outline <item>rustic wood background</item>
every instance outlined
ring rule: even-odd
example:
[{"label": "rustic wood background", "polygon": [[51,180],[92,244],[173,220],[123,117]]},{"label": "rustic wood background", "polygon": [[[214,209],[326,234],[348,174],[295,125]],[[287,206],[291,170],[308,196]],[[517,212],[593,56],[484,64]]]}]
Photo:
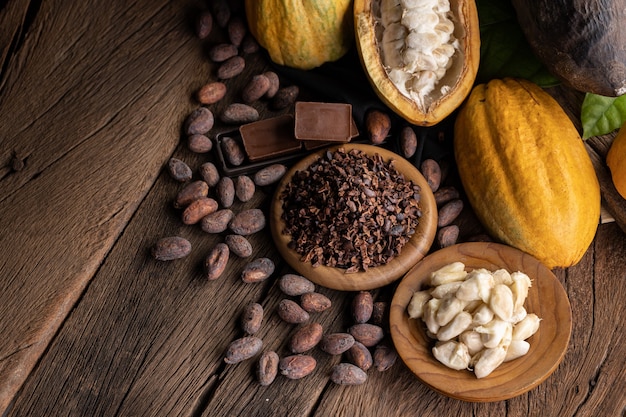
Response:
[{"label": "rustic wood background", "polygon": [[[207,45],[225,39],[223,31],[215,27],[210,40],[202,42],[194,34],[194,20],[206,4],[198,0],[81,2],[9,0],[0,3],[0,375],[0,415],[5,416],[150,416],[239,416],[365,416],[440,415],[475,416],[623,416],[626,409],[625,331],[626,303],[626,240],[623,202],[611,187],[602,161],[611,136],[588,142],[603,185],[605,204],[617,221],[601,225],[594,242],[579,265],[555,272],[568,292],[574,316],[572,339],[564,361],[547,381],[522,396],[496,403],[468,403],[447,398],[420,384],[400,362],[384,373],[370,371],[366,385],[346,388],[329,383],[328,374],[337,359],[315,350],[319,369],[304,380],[292,381],[280,377],[268,388],[255,382],[253,361],[228,366],[221,361],[227,345],[241,334],[237,322],[242,307],[250,301],[260,302],[268,313],[260,333],[266,347],[282,353],[294,328],[271,313],[283,297],[273,279],[257,285],[244,285],[238,277],[245,261],[232,259],[226,275],[212,283],[202,278],[201,264],[209,249],[221,238],[182,224],[179,212],[172,208],[172,199],[180,187],[163,168],[172,155],[185,161],[195,170],[211,156],[190,153],[180,130],[184,119],[197,106],[192,93],[214,77],[215,66],[207,58]],[[165,235],[185,236],[194,244],[191,256],[172,263],[155,262],[149,255],[149,246]],[[348,325],[347,307],[353,294],[317,288],[333,301],[333,308],[317,317],[327,331],[340,331]],[[270,67],[262,52],[248,56],[245,74],[228,82],[229,98],[212,108],[218,114],[226,102],[235,100],[248,77]],[[281,260],[266,231],[251,237],[256,256],[267,256],[277,261],[276,277],[291,270]],[[555,93],[575,120],[582,95],[560,90]],[[259,189],[251,202],[236,205],[236,209],[258,206],[266,209],[272,189]],[[390,286],[375,292],[377,299],[389,300],[394,287]],[[277,114],[258,104],[264,117]]]}]

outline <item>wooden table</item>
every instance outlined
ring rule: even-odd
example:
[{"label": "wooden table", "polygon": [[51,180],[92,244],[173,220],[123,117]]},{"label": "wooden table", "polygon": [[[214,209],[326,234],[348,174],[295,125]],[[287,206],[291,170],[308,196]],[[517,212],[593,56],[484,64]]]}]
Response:
[{"label": "wooden table", "polygon": [[[222,28],[215,27],[210,41],[201,41],[194,35],[194,20],[205,4],[197,0],[81,2],[13,0],[0,6],[0,339],[0,413],[4,416],[116,415],[123,416],[240,416],[399,416],[404,415],[623,416],[626,409],[625,331],[626,303],[626,236],[615,222],[600,225],[593,243],[578,266],[555,271],[568,293],[573,311],[573,334],[564,361],[546,381],[522,396],[496,403],[469,403],[451,399],[425,388],[399,361],[388,372],[369,371],[365,385],[348,387],[333,385],[327,374],[339,359],[315,350],[318,367],[312,375],[295,382],[279,376],[270,387],[261,387],[254,378],[254,360],[227,366],[222,359],[229,342],[242,335],[237,320],[244,305],[253,300],[263,305],[267,315],[259,334],[267,347],[283,354],[294,326],[281,322],[274,310],[283,297],[274,278],[292,270],[280,259],[267,230],[251,236],[255,257],[266,256],[276,261],[275,277],[260,284],[243,284],[238,276],[246,260],[232,259],[225,275],[213,283],[204,279],[201,266],[209,250],[222,238],[183,224],[171,202],[181,186],[164,169],[169,157],[181,158],[195,170],[214,156],[191,153],[180,128],[187,115],[198,106],[192,94],[214,76],[216,66],[207,59],[207,45],[225,39]],[[159,237],[178,234],[191,240],[193,249],[189,257],[173,262],[156,262],[148,250]],[[333,301],[333,308],[316,317],[327,331],[341,331],[349,323],[348,306],[354,294],[318,288]],[[213,107],[216,114],[238,94],[248,77],[270,67],[262,53],[249,55],[243,76],[228,81],[230,97]],[[236,203],[236,210],[254,206],[266,209],[272,188],[262,188],[249,203]],[[379,300],[389,300],[393,285],[373,292]],[[580,94],[567,102],[575,117]],[[276,115],[260,102],[262,117]],[[601,140],[596,148],[600,158],[606,148]]]}]

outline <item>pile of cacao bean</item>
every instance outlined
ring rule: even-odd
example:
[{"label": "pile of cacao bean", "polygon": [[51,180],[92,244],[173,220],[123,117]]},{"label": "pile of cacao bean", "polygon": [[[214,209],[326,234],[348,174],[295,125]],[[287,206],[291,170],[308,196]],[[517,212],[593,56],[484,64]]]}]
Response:
[{"label": "pile of cacao bean", "polygon": [[[366,381],[368,369],[373,367],[383,372],[395,363],[397,355],[384,330],[386,302],[374,302],[371,292],[361,291],[355,295],[350,312],[354,324],[343,332],[326,333],[314,316],[330,309],[331,301],[315,290],[315,285],[304,277],[294,274],[285,274],[277,280],[284,297],[275,313],[285,322],[299,326],[288,342],[289,352],[281,358],[275,351],[261,352],[264,342],[255,335],[263,322],[264,312],[261,304],[251,303],[244,308],[241,319],[241,328],[245,335],[230,344],[224,358],[225,363],[232,364],[257,357],[257,379],[261,385],[269,385],[279,373],[290,379],[302,378],[312,373],[316,367],[316,361],[310,353],[315,347],[331,355],[341,355],[342,360],[333,369],[331,380],[338,384],[360,384]],[[201,40],[207,39],[213,30],[223,30],[229,42],[210,45],[207,56],[216,66],[214,78],[193,94],[199,106],[188,115],[183,126],[187,146],[190,151],[200,154],[210,154],[216,146],[213,130],[216,117],[225,125],[239,126],[259,119],[259,111],[252,105],[264,105],[274,110],[291,109],[300,92],[296,85],[282,86],[279,76],[273,71],[252,75],[242,92],[230,97],[241,97],[242,102],[229,103],[217,117],[211,109],[226,96],[228,80],[244,73],[246,58],[260,49],[247,30],[243,10],[231,8],[231,4],[225,0],[212,0],[208,9],[198,15],[195,35]],[[173,202],[185,225],[198,225],[206,233],[225,237],[208,252],[204,262],[204,273],[208,281],[220,279],[227,267],[231,256],[250,258],[254,252],[248,237],[263,230],[266,225],[266,215],[261,208],[249,208],[235,212],[235,201],[245,203],[252,199],[258,187],[271,187],[280,180],[288,168],[283,164],[271,164],[249,175],[228,176],[223,174],[212,160],[203,163],[196,174],[186,162],[172,157],[166,165],[169,176],[182,185]],[[432,159],[425,159],[419,167],[435,195],[439,211],[437,246],[441,248],[457,243],[460,235],[456,221],[465,206],[457,188],[445,184],[449,164],[442,164]],[[397,140],[404,158],[412,158],[418,146],[413,126],[403,126],[396,137],[390,136],[392,128],[390,114],[376,110],[368,113],[365,119],[365,134],[372,144],[379,145],[389,140]],[[179,236],[167,236],[158,240],[152,247],[152,255],[156,260],[171,261],[185,257],[192,252],[191,241]],[[274,276],[275,261],[264,256],[249,260],[240,273],[243,283],[260,283]],[[226,138],[220,144],[222,153],[231,165],[238,166],[245,161],[245,153],[238,142]],[[482,236],[474,239],[489,239]]]}]

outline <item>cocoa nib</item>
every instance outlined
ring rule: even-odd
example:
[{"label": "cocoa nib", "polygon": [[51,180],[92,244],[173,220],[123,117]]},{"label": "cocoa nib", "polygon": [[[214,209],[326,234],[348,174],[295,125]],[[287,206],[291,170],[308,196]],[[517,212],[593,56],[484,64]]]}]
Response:
[{"label": "cocoa nib", "polygon": [[396,169],[392,160],[387,162],[378,154],[371,156],[357,149],[348,151],[340,148],[335,151],[329,151],[305,169],[296,172],[281,194],[283,212],[282,217],[285,226],[283,232],[291,237],[289,246],[300,254],[302,262],[310,262],[314,267],[322,265],[343,268],[349,273],[385,264],[398,255],[414,233],[421,215],[419,186],[404,178]]}]

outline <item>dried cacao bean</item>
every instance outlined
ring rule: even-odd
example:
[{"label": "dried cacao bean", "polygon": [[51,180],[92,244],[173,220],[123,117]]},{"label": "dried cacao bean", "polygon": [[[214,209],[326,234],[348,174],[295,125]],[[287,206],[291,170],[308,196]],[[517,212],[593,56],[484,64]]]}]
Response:
[{"label": "dried cacao bean", "polygon": [[251,358],[257,354],[261,349],[263,345],[262,339],[254,336],[246,336],[235,340],[230,344],[224,358],[224,362],[228,364],[235,364]]},{"label": "dried cacao bean", "polygon": [[295,102],[299,94],[299,87],[293,85],[279,88],[274,96],[271,101],[271,108],[275,110],[280,110],[285,109],[292,106]]},{"label": "dried cacao bean", "polygon": [[384,337],[384,333],[382,327],[368,323],[360,323],[352,326],[348,329],[348,333],[354,337],[354,339],[360,342],[367,347],[372,347],[379,343]]},{"label": "dried cacao bean", "polygon": [[280,180],[285,174],[287,170],[286,166],[282,164],[272,164],[257,171],[254,176],[254,183],[258,186],[265,186],[270,185]]},{"label": "dried cacao bean", "polygon": [[356,323],[366,323],[370,318],[372,314],[373,310],[373,299],[371,293],[367,291],[361,291],[354,296],[352,303],[352,317]]},{"label": "dried cacao bean", "polygon": [[206,153],[211,151],[213,147],[213,143],[210,138],[205,135],[201,134],[195,134],[188,137],[187,144],[188,148],[191,152],[198,153]]},{"label": "dried cacao bean", "polygon": [[225,236],[225,242],[228,246],[231,252],[232,253],[241,258],[246,258],[252,255],[253,249],[251,243],[244,236],[233,234]]},{"label": "dried cacao bean", "polygon": [[360,368],[355,365],[348,363],[341,363],[334,366],[330,377],[331,381],[339,385],[360,385],[366,382],[367,378],[367,374]]},{"label": "dried cacao bean", "polygon": [[240,46],[247,32],[247,27],[243,19],[239,16],[235,16],[230,19],[227,26],[228,38],[232,44],[238,47]]},{"label": "dried cacao bean", "polygon": [[264,312],[263,306],[258,303],[250,302],[244,309],[241,318],[241,327],[243,331],[249,335],[255,334],[260,328],[263,320]]},{"label": "dried cacao bean", "polygon": [[184,210],[182,214],[182,220],[184,224],[189,225],[195,224],[199,222],[202,218],[216,211],[218,207],[218,203],[214,199],[207,197],[201,197],[191,202]]},{"label": "dried cacao bean", "polygon": [[438,162],[432,159],[425,159],[422,163],[420,169],[422,174],[426,180],[433,193],[437,191],[441,183],[442,175],[441,168]]},{"label": "dried cacao bean", "polygon": [[384,371],[389,369],[396,362],[398,355],[395,349],[385,344],[378,344],[375,348],[373,356],[374,361],[374,365],[378,371]]},{"label": "dried cacao bean", "polygon": [[243,87],[242,94],[242,99],[245,104],[250,104],[258,100],[265,95],[270,87],[270,80],[263,74],[258,74],[253,76],[247,85]]},{"label": "dried cacao bean", "polygon": [[437,241],[440,248],[444,248],[453,245],[457,243],[460,231],[458,225],[451,224],[440,228],[437,232]]},{"label": "dried cacao bean", "polygon": [[206,10],[201,12],[196,21],[196,34],[198,38],[203,40],[207,38],[211,32],[213,25],[213,17],[210,11]]},{"label": "dried cacao bean", "polygon": [[277,353],[273,351],[267,351],[262,354],[259,359],[257,363],[256,373],[257,379],[262,386],[267,386],[271,384],[275,379],[278,373],[279,357]]},{"label": "dried cacao bean", "polygon": [[177,158],[170,158],[167,165],[168,171],[173,179],[180,182],[184,182],[188,181],[192,179],[193,173],[190,167],[183,161]]},{"label": "dried cacao bean", "polygon": [[303,309],[309,313],[319,313],[324,311],[330,308],[332,304],[331,300],[323,294],[315,292],[307,292],[301,296],[300,300],[300,304]]},{"label": "dried cacao bean", "polygon": [[316,360],[312,356],[303,354],[297,354],[282,358],[279,362],[279,369],[282,375],[283,375],[289,379],[300,379],[307,376],[313,372],[317,364]]},{"label": "dried cacao bean", "polygon": [[262,210],[255,208],[247,209],[240,212],[235,215],[229,224],[229,228],[233,233],[245,236],[255,233],[263,229],[266,224],[266,219]]},{"label": "dried cacao bean", "polygon": [[231,207],[234,203],[235,195],[235,190],[234,181],[230,177],[224,176],[219,180],[215,190],[217,199],[219,203],[222,207],[227,208]]},{"label": "dried cacao bean", "polygon": [[258,120],[260,116],[257,110],[253,107],[249,105],[242,103],[232,103],[224,109],[220,116],[221,121],[226,124],[241,124],[250,123]]},{"label": "dried cacao bean", "polygon": [[229,209],[220,209],[202,218],[200,222],[202,230],[208,233],[220,233],[226,231],[229,223],[234,216],[234,212]]},{"label": "dried cacao bean", "polygon": [[221,148],[227,162],[234,166],[238,166],[242,164],[245,158],[245,153],[242,147],[234,138],[228,136],[224,136],[221,141]]},{"label": "dried cacao bean", "polygon": [[366,115],[365,126],[368,137],[371,143],[375,145],[379,145],[383,143],[390,132],[391,126],[391,119],[389,114],[376,109],[372,109]]},{"label": "dried cacao bean", "polygon": [[464,204],[462,199],[454,199],[443,205],[439,210],[438,223],[438,227],[443,227],[448,225],[452,223],[459,215],[462,212]]},{"label": "dried cacao bean", "polygon": [[227,43],[221,43],[213,46],[209,49],[209,57],[213,62],[217,63],[221,63],[233,57],[237,56],[238,52],[237,46]]},{"label": "dried cacao bean", "polygon": [[205,261],[204,267],[207,278],[210,281],[218,279],[224,272],[229,258],[229,250],[228,246],[224,243],[217,243],[210,252]]},{"label": "dried cacao bean", "polygon": [[310,316],[305,310],[294,301],[287,299],[283,299],[278,305],[277,312],[280,318],[284,321],[288,323],[295,324],[303,323],[309,320]]},{"label": "dried cacao bean", "polygon": [[277,92],[280,87],[280,81],[279,77],[276,72],[272,71],[268,71],[264,73],[264,74],[270,82],[270,86],[265,94],[265,98],[270,99],[271,99],[275,96]]},{"label": "dried cacao bean", "polygon": [[217,81],[206,84],[197,91],[196,95],[196,99],[202,104],[207,105],[216,103],[222,99],[225,95],[227,91],[227,87],[224,83]]},{"label": "dried cacao bean", "polygon": [[254,195],[256,188],[254,181],[250,177],[246,175],[241,175],[236,178],[235,183],[235,194],[239,201],[244,202],[251,200]]},{"label": "dried cacao bean", "polygon": [[185,238],[174,236],[169,237],[165,237],[158,240],[151,249],[151,253],[154,259],[161,261],[169,261],[184,258],[191,252],[191,243]]},{"label": "dried cacao bean", "polygon": [[338,355],[343,353],[350,349],[354,345],[355,339],[351,334],[347,333],[340,333],[332,333],[324,335],[321,340],[319,346],[321,350],[329,354],[334,355]]},{"label": "dried cacao bean", "polygon": [[210,109],[203,107],[199,107],[191,112],[187,117],[184,124],[185,133],[188,136],[196,134],[207,134],[212,128],[214,124],[214,116]]},{"label": "dried cacao bean", "polygon": [[459,192],[457,188],[453,186],[445,186],[440,188],[434,193],[435,201],[438,207],[440,207],[446,203],[452,200],[460,198]]},{"label": "dried cacao bean", "polygon": [[414,130],[411,126],[405,126],[400,133],[400,148],[403,156],[408,159],[414,156],[417,150],[418,144],[417,136]]},{"label": "dried cacao bean", "polygon": [[323,334],[323,328],[321,324],[316,322],[312,322],[301,327],[293,334],[290,340],[289,347],[292,353],[304,353],[314,348],[321,341]]},{"label": "dried cacao bean", "polygon": [[315,291],[315,286],[313,282],[304,277],[300,275],[292,274],[285,274],[280,278],[279,283],[279,287],[281,291],[287,295],[292,296],[299,296],[311,292]]},{"label": "dried cacao bean", "polygon": [[237,55],[229,58],[221,63],[217,70],[217,75],[218,79],[223,80],[230,79],[242,73],[245,68],[245,61],[243,57]]},{"label": "dried cacao bean", "polygon": [[216,186],[219,181],[220,177],[219,173],[216,166],[211,162],[207,162],[202,164],[199,170],[200,175],[205,182],[211,187]]},{"label": "dried cacao bean", "polygon": [[180,190],[175,198],[174,203],[174,208],[180,209],[187,206],[196,200],[205,197],[207,197],[209,189],[208,185],[205,181],[199,180],[187,184]]},{"label": "dried cacao bean", "polygon": [[361,343],[356,340],[353,345],[346,353],[347,359],[352,363],[360,368],[365,371],[369,370],[373,365],[373,358],[369,349]]},{"label": "dried cacao bean", "polygon": [[275,264],[271,259],[264,257],[255,259],[247,264],[243,269],[241,276],[242,281],[246,283],[256,283],[264,281],[272,275],[275,269]]}]

